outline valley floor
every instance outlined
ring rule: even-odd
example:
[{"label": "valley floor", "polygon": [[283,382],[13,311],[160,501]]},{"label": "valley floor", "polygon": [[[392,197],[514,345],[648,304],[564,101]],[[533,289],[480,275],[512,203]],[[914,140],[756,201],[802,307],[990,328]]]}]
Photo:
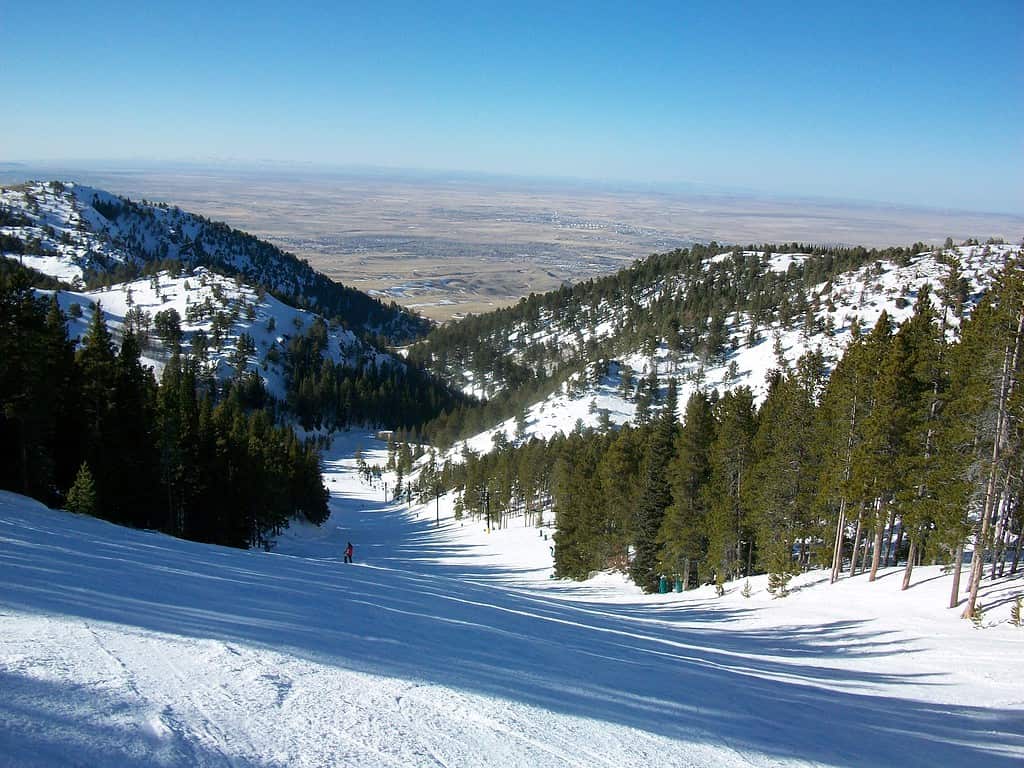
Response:
[{"label": "valley floor", "polygon": [[[271,553],[209,547],[46,509],[19,496],[0,493],[0,766],[712,766],[1015,765],[1024,760],[1024,631],[1007,622],[1011,598],[1024,591],[1024,577],[985,586],[986,625],[979,629],[945,608],[950,579],[937,568],[918,569],[912,590],[899,592],[900,571],[886,570],[874,585],[859,577],[830,587],[820,571],[800,577],[790,598],[771,600],[762,577],[751,579],[750,598],[735,583],[721,599],[705,588],[682,594],[645,596],[618,576],[603,574],[581,585],[551,579],[550,530],[524,527],[521,519],[488,534],[480,522],[453,520],[450,499],[410,509],[384,502],[383,490],[359,479],[352,456],[359,442],[368,461],[383,463],[379,443],[355,434],[338,440],[325,468],[334,513],[323,528],[294,527]],[[346,541],[355,544],[355,565],[341,562]]]}]

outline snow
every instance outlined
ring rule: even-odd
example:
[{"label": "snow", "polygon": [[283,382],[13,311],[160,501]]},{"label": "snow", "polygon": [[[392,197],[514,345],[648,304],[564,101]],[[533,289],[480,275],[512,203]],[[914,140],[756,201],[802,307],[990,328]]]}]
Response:
[{"label": "snow", "polygon": [[740,253],[744,257],[756,256],[769,270],[782,273],[786,272],[791,264],[802,264],[811,254],[801,253],[768,253],[764,251],[754,251],[748,250],[736,251],[730,250],[711,257],[706,261],[715,264],[722,263],[733,259],[736,253]]},{"label": "snow", "polygon": [[17,257],[20,263],[29,268],[63,281],[70,282],[83,277],[83,271],[80,266],[61,256],[43,256],[26,255]]},{"label": "snow", "polygon": [[[452,518],[453,497],[410,509],[383,501],[383,489],[360,480],[353,456],[358,446],[369,464],[384,464],[384,448],[370,436],[350,433],[337,439],[325,462],[325,480],[332,493],[332,516],[325,526],[294,525],[271,553],[205,546],[52,510],[8,492],[0,495],[0,764],[18,766],[88,765],[93,766],[714,766],[1019,764],[1024,755],[1024,631],[1008,624],[1009,599],[1024,590],[1022,577],[984,585],[985,627],[978,629],[945,607],[951,578],[936,568],[918,568],[912,590],[900,592],[898,571],[888,569],[874,585],[859,577],[830,586],[821,571],[797,578],[790,598],[771,600],[762,577],[752,578],[749,599],[732,583],[721,599],[708,587],[681,594],[645,596],[616,573],[573,584],[551,578],[551,528],[525,527],[521,518],[488,533],[482,521]],[[349,539],[355,544],[355,565],[342,565],[341,550]]]},{"label": "snow", "polygon": [[493,449],[495,436],[501,434],[510,442],[522,439],[536,438],[548,440],[559,434],[570,434],[580,423],[585,428],[598,428],[604,415],[609,424],[622,424],[635,418],[636,405],[625,400],[617,392],[618,376],[605,378],[597,385],[570,391],[570,386],[564,386],[560,391],[529,407],[525,414],[525,428],[522,435],[517,435],[516,419],[512,418],[465,440],[459,441],[443,455],[442,460],[460,461],[464,447],[477,454],[486,453]]},{"label": "snow", "polygon": [[[324,467],[334,512],[325,527],[294,524],[271,554],[209,547],[50,510],[14,494],[0,494],[0,766],[46,765],[703,766],[1018,764],[1024,756],[1024,630],[1008,624],[1010,602],[1024,591],[1024,575],[983,586],[981,600],[987,615],[980,630],[945,608],[951,577],[937,568],[918,568],[913,589],[901,593],[899,572],[886,569],[874,585],[861,578],[828,585],[820,571],[800,576],[784,601],[769,596],[764,577],[751,578],[749,598],[734,583],[720,599],[707,587],[683,594],[644,596],[620,574],[602,573],[581,584],[552,579],[552,528],[526,527],[521,517],[500,530],[453,517],[454,497],[410,509],[384,501],[384,488],[360,481],[353,456],[361,442],[368,463],[385,464],[382,446],[370,436],[349,433],[337,440]],[[849,342],[853,316],[868,330],[884,309],[898,322],[908,317],[923,283],[939,284],[946,271],[935,253],[925,253],[904,264],[872,264],[813,289],[836,332],[804,334],[797,326],[762,328],[759,342],[747,345],[748,317],[730,317],[727,334],[737,340],[724,359],[705,363],[658,346],[653,352],[625,351],[598,377],[593,364],[525,412],[525,438],[634,420],[637,406],[621,396],[620,365],[679,382],[681,406],[693,390],[750,385],[760,401],[777,342],[788,362],[817,347],[833,362]],[[178,310],[186,334],[213,326],[210,315],[188,321],[188,310],[210,299],[216,312],[244,304],[211,360],[223,370],[241,333],[253,335],[258,350],[250,362],[278,398],[283,394],[282,371],[267,355],[310,324],[314,316],[201,268],[182,276],[163,273],[96,292],[57,292],[64,310],[79,303],[84,316],[68,320],[72,337],[81,336],[97,300],[116,336],[129,308]],[[99,211],[117,199],[88,187],[39,185],[0,192],[0,203],[35,203],[26,231],[55,256],[24,256],[27,265],[69,281],[97,263],[135,258],[117,243],[130,241],[148,252],[168,243],[175,256],[205,223],[174,208],[108,222]],[[509,342],[554,341],[568,355],[589,340],[615,337],[621,323],[614,306],[593,308],[588,329],[568,328],[545,316],[538,329],[510,329]],[[982,290],[989,273],[1013,248],[994,244],[954,249],[973,292]],[[328,350],[333,360],[388,359],[334,328]],[[515,418],[455,447],[444,459],[491,449],[497,433],[518,440]],[[780,273],[806,255],[746,252]],[[464,390],[483,395],[501,384],[464,373]],[[680,286],[669,280],[636,298],[642,307]],[[145,349],[146,361],[160,372],[166,353],[157,343]],[[341,564],[341,550],[349,539],[356,545],[356,564]],[[242,267],[239,253],[224,252],[222,262]]]}]

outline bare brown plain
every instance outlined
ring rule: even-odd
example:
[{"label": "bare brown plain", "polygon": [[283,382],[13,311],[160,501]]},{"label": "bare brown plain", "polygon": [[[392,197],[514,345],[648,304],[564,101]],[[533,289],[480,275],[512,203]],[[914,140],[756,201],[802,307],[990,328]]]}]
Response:
[{"label": "bare brown plain", "polygon": [[789,200],[751,195],[670,192],[651,188],[616,188],[595,184],[390,172],[211,171],[190,168],[161,170],[62,171],[61,176],[131,197],[167,202],[260,236],[303,258],[334,279],[404,305],[438,321],[511,304],[526,295],[616,270],[643,256],[700,241],[735,243],[790,242],[832,244],[893,245],[994,236],[1017,242],[1024,233],[1024,216],[921,209],[888,205],[815,200]]}]

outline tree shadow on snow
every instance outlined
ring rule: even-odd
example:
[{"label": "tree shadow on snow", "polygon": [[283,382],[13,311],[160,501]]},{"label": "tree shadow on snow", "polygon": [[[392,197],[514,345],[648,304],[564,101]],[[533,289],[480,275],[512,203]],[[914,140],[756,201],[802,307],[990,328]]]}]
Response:
[{"label": "tree shadow on snow", "polygon": [[[1016,764],[1024,750],[1024,721],[1019,710],[932,704],[914,699],[914,689],[945,684],[942,676],[900,672],[901,642],[857,621],[739,630],[728,623],[738,612],[708,603],[666,610],[640,600],[625,604],[566,598],[564,588],[531,590],[508,580],[509,572],[463,558],[425,521],[372,509],[356,514],[323,545],[328,552],[352,535],[363,534],[353,567],[334,560],[214,548],[55,512],[39,512],[39,526],[0,518],[0,604],[17,610],[68,615],[119,623],[175,635],[246,643],[288,652],[336,667],[441,685],[652,732],[679,741],[723,745],[744,753],[841,765],[961,765],[982,759],[989,766]],[[837,659],[887,657],[876,669],[848,669],[834,663]]]}]

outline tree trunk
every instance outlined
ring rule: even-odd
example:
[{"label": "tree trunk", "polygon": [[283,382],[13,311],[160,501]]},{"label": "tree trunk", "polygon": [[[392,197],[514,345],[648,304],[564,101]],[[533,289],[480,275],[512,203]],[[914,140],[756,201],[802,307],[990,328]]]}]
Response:
[{"label": "tree trunk", "polygon": [[[1009,537],[1013,532],[1015,527],[1018,529],[1016,533],[1016,544],[1010,572],[1011,575],[1015,573],[1021,556],[1022,546],[1024,542],[1024,522],[1020,519],[1024,511],[1024,505],[1018,492],[1015,505],[1011,509],[1007,524],[1007,539],[1009,543]],[[1024,462],[1019,462],[1016,480],[1016,487],[1021,489],[1024,479]]]},{"label": "tree trunk", "polygon": [[908,589],[910,585],[914,563],[917,552],[917,548],[916,541],[912,540],[911,539],[909,551],[902,584],[901,591],[904,591]]},{"label": "tree trunk", "polygon": [[1009,549],[1009,532],[1003,528],[999,540],[1000,541],[998,555],[998,569],[993,578],[997,577],[1002,578],[1005,574],[1006,555]]},{"label": "tree trunk", "polygon": [[[880,561],[885,521],[885,516],[881,514],[881,508],[876,512],[876,529],[873,543],[873,547],[871,563],[871,569],[869,577],[869,582],[875,582]],[[881,507],[881,499],[877,504]]]},{"label": "tree trunk", "polygon": [[901,526],[897,536],[894,551],[892,552],[892,556],[890,564],[894,566],[898,564],[898,555],[901,548],[904,535],[904,529],[901,517]]},{"label": "tree trunk", "polygon": [[864,542],[862,550],[860,566],[858,571],[862,574],[867,571],[870,552],[868,532],[865,530],[864,537]]},{"label": "tree trunk", "polygon": [[897,514],[895,504],[889,516],[887,529],[885,533],[885,538],[883,568],[892,565],[893,539]]},{"label": "tree trunk", "polygon": [[1010,510],[1010,497],[1011,471],[1005,474],[1001,499],[999,519],[996,528],[994,554],[990,578],[994,580],[997,576],[1002,576],[1004,569],[1005,554],[1007,543],[1006,539]]},{"label": "tree trunk", "polygon": [[[846,512],[848,505],[844,489],[840,504],[840,509],[835,540],[835,547],[831,583],[837,581],[842,572],[844,536],[847,516]],[[844,487],[850,480],[852,468],[852,456],[859,399],[859,390],[855,388],[850,414],[847,442],[846,461],[844,471]],[[853,574],[853,570],[856,554],[857,538],[855,537],[853,543],[853,551],[851,557],[851,577]],[[860,516],[858,516],[858,537],[860,526]]]},{"label": "tree trunk", "polygon": [[994,538],[993,555],[991,567],[989,575],[990,580],[994,580],[1002,575],[1001,563],[1005,560],[1005,552],[1006,548],[1005,533],[1003,529],[1002,521],[997,523]]},{"label": "tree trunk", "polygon": [[856,530],[853,542],[853,548],[851,556],[850,575],[852,577],[856,575],[857,558],[859,553],[863,523],[863,511],[861,510],[858,515]]},{"label": "tree trunk", "polygon": [[1024,547],[1024,526],[1022,526],[1020,531],[1017,534],[1017,542],[1010,572],[1010,576],[1016,573],[1021,557],[1022,551],[1022,547]]},{"label": "tree trunk", "polygon": [[971,567],[969,572],[968,591],[967,603],[961,617],[967,619],[973,618],[982,575],[992,512],[989,495],[992,490],[993,481],[996,473],[996,467],[992,466],[990,473],[990,478],[986,486],[986,498],[979,523],[976,527]]},{"label": "tree trunk", "polygon": [[831,583],[835,583],[839,576],[842,566],[842,555],[845,524],[845,516],[846,502],[845,498],[841,500],[836,529],[831,577]]},{"label": "tree trunk", "polygon": [[28,467],[28,462],[27,443],[25,434],[24,423],[19,421],[20,454],[21,460],[21,465],[20,470],[22,485],[22,494],[26,496],[31,496],[30,490]]},{"label": "tree trunk", "polygon": [[954,556],[953,580],[950,599],[949,608],[954,608],[958,606],[959,598],[959,588],[962,568],[963,550],[964,546],[962,541],[957,544]]}]

